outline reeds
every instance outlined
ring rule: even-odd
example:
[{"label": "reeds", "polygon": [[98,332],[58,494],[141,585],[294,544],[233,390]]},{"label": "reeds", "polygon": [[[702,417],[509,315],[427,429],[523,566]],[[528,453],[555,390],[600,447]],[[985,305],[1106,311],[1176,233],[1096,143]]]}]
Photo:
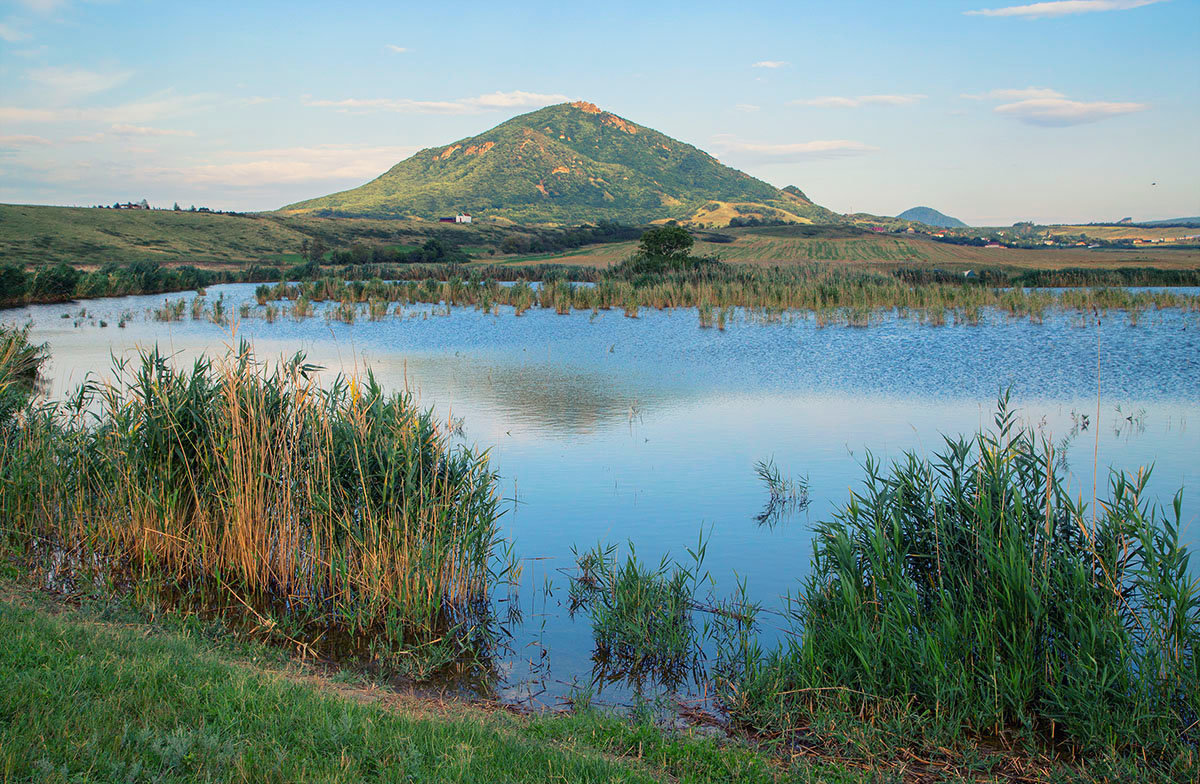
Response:
[{"label": "reeds", "polygon": [[740,722],[761,731],[789,733],[835,716],[877,727],[906,727],[915,742],[934,746],[967,736],[1038,737],[1083,751],[1132,751],[1165,765],[1195,770],[1200,712],[1200,677],[1196,656],[1200,635],[1200,583],[1188,569],[1188,555],[1180,540],[1181,497],[1167,511],[1152,505],[1143,497],[1149,473],[1113,474],[1108,498],[1092,509],[1073,496],[1052,444],[1019,427],[1003,399],[992,431],[945,441],[945,451],[928,461],[909,453],[887,470],[868,457],[864,485],[831,521],[818,524],[811,575],[802,593],[789,601],[790,642],[767,654],[749,641],[724,652],[718,688],[728,709]]},{"label": "reeds", "polygon": [[787,313],[811,313],[819,325],[868,326],[882,314],[891,312],[933,326],[980,323],[985,308],[1007,317],[1041,323],[1048,311],[1080,312],[1125,310],[1134,324],[1140,312],[1170,308],[1191,312],[1200,311],[1200,297],[1188,293],[1132,291],[1118,286],[1051,291],[987,285],[949,275],[929,280],[916,276],[885,273],[868,269],[819,266],[761,267],[748,265],[710,264],[687,270],[670,270],[625,277],[619,267],[592,285],[573,284],[548,275],[537,288],[524,281],[506,287],[493,278],[452,276],[447,279],[346,281],[335,278],[258,287],[254,295],[260,303],[282,299],[352,303],[443,304],[447,307],[470,306],[489,311],[500,305],[510,306],[518,316],[533,308],[553,309],[558,314],[619,308],[632,319],[643,309],[696,308],[701,328],[722,327],[739,310],[751,321],[777,322]]},{"label": "reeds", "polygon": [[698,656],[697,633],[692,622],[692,611],[704,546],[702,541],[699,550],[693,554],[694,568],[686,568],[664,557],[656,567],[639,560],[631,543],[624,561],[618,561],[615,546],[599,546],[582,554],[575,553],[577,572],[571,579],[569,590],[571,613],[582,610],[590,616],[598,659],[606,667],[634,677],[650,675],[664,682],[678,682]]},{"label": "reeds", "polygon": [[29,410],[0,447],[1,511],[8,532],[33,553],[47,556],[46,541],[58,552],[82,553],[98,576],[156,592],[202,610],[222,609],[303,646],[339,645],[390,657],[427,646],[479,645],[479,638],[466,634],[468,620],[485,608],[494,576],[492,555],[499,538],[496,481],[485,454],[453,446],[429,412],[418,412],[408,394],[386,395],[374,378],[340,378],[323,388],[302,355],[270,367],[257,362],[245,343],[234,353],[181,370],[156,351],[143,353],[135,363],[117,365],[112,383],[82,388],[72,401]]}]

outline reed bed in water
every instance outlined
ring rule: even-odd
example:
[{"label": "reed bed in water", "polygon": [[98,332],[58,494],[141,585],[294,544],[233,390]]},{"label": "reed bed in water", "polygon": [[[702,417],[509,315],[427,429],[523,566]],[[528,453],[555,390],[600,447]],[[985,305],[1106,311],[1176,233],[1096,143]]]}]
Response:
[{"label": "reed bed in water", "polygon": [[485,455],[451,445],[444,427],[417,409],[408,394],[386,395],[371,375],[320,386],[302,356],[270,366],[258,363],[244,342],[236,352],[180,370],[158,352],[143,353],[135,363],[117,365],[112,383],[82,388],[72,401],[27,410],[5,433],[0,449],[0,517],[10,538],[36,558],[68,553],[85,576],[129,583],[202,609],[222,609],[306,646],[325,636],[385,657],[427,646],[445,658],[462,651],[450,643],[470,643],[467,620],[485,607],[494,576],[492,557],[498,542],[496,478]]},{"label": "reed bed in water", "polygon": [[818,524],[811,573],[802,592],[787,604],[788,643],[764,652],[749,634],[724,650],[716,685],[720,698],[736,721],[757,731],[837,745],[910,744],[934,751],[969,736],[1007,745],[1030,741],[1078,754],[1116,752],[1146,760],[1167,779],[1194,780],[1200,731],[1200,587],[1180,539],[1180,495],[1168,511],[1149,504],[1144,495],[1148,474],[1113,474],[1108,497],[1092,508],[1071,493],[1065,467],[1051,444],[1018,427],[1004,400],[992,431],[946,441],[944,452],[928,461],[909,453],[888,469],[868,458],[864,485],[833,520]]},{"label": "reed bed in water", "polygon": [[640,309],[696,308],[703,327],[723,324],[737,308],[755,318],[772,320],[788,312],[811,313],[823,324],[868,325],[875,313],[892,312],[933,325],[979,323],[981,311],[989,307],[1009,316],[1041,321],[1048,310],[1083,312],[1117,310],[1129,312],[1135,324],[1139,313],[1169,308],[1200,312],[1200,296],[1169,291],[1132,291],[1117,286],[1053,291],[991,286],[969,281],[911,281],[900,275],[816,266],[768,268],[732,265],[709,265],[696,269],[629,276],[613,273],[588,286],[549,278],[536,287],[522,281],[508,287],[492,279],[452,277],[446,280],[402,281],[325,279],[314,281],[259,286],[255,295],[260,304],[286,299],[314,302],[428,304],[475,307],[490,311],[498,305],[511,306],[518,316],[532,308],[552,309],[559,313],[617,309],[634,318]]}]

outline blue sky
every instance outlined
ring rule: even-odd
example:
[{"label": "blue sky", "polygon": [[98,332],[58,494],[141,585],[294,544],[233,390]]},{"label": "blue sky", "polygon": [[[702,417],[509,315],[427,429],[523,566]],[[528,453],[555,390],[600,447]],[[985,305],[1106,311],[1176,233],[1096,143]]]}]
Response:
[{"label": "blue sky", "polygon": [[1200,0],[1072,0],[1027,4],[993,0],[938,1],[907,4],[854,0],[839,2],[521,4],[305,3],[188,4],[131,0],[9,0],[0,3],[0,202],[90,204],[147,197],[153,204],[205,204],[216,208],[263,209],[361,184],[417,150],[481,132],[515,114],[565,100],[583,99],[707,150],[725,162],[779,186],[795,183],[817,202],[838,210],[890,214],[925,204],[977,224],[1200,216]]}]

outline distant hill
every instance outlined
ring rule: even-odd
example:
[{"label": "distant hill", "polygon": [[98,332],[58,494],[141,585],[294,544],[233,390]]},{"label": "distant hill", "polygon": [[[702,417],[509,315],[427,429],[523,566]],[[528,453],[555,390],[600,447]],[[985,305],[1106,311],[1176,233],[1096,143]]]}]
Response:
[{"label": "distant hill", "polygon": [[921,206],[912,208],[901,213],[898,218],[941,228],[964,228],[969,225],[958,219],[948,216],[933,208]]},{"label": "distant hill", "polygon": [[478,218],[505,219],[520,223],[576,223],[603,219],[633,223],[670,219],[725,226],[733,216],[801,222],[839,222],[840,216],[814,204],[797,188],[781,189],[724,165],[700,149],[620,117],[585,101],[551,106],[513,118],[481,134],[445,146],[426,149],[401,162],[376,179],[358,188],[289,205],[282,211],[334,216],[435,218],[466,212]]},{"label": "distant hill", "polygon": [[1188,217],[1153,221],[1139,221],[1134,225],[1146,227],[1200,227],[1200,217]]}]

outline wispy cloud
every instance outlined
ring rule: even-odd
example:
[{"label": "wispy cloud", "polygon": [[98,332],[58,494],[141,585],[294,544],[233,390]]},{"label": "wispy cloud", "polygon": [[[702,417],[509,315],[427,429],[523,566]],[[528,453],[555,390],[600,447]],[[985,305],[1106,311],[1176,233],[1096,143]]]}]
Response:
[{"label": "wispy cloud", "polygon": [[1005,100],[1050,99],[1066,97],[1061,93],[1050,88],[1034,87],[1014,89],[998,89],[982,94],[963,94],[959,97],[972,100],[984,100],[988,99]]},{"label": "wispy cloud", "polygon": [[394,53],[404,53],[408,51],[406,47],[404,47],[392,44],[388,44],[384,46],[388,50]]},{"label": "wispy cloud", "polygon": [[47,13],[53,11],[66,4],[66,0],[20,0],[21,4],[35,11],[42,13]]},{"label": "wispy cloud", "polygon": [[50,140],[40,136],[32,135],[0,135],[0,147],[15,147],[46,146],[52,144]]},{"label": "wispy cloud", "polygon": [[1159,3],[1167,0],[1055,0],[1053,1],[1006,7],[965,11],[965,15],[973,15],[993,17],[1018,17],[1032,19],[1058,17],[1086,13],[1127,10]]},{"label": "wispy cloud", "polygon": [[1102,101],[1088,102],[1069,99],[1063,93],[1050,88],[1033,86],[1024,88],[996,89],[982,94],[964,94],[960,97],[972,100],[1002,102],[993,109],[995,113],[1012,117],[1026,124],[1045,127],[1063,127],[1096,122],[1111,117],[1143,111],[1149,108],[1147,104],[1134,102],[1120,102]]},{"label": "wispy cloud", "polygon": [[112,133],[124,136],[159,137],[192,137],[196,136],[195,132],[188,130],[165,129],[152,127],[118,123],[111,126]]},{"label": "wispy cloud", "polygon": [[29,38],[28,34],[14,27],[10,24],[0,23],[0,40],[10,43],[15,43]]},{"label": "wispy cloud", "polygon": [[177,177],[192,184],[240,187],[334,181],[363,181],[377,176],[398,162],[416,152],[418,148],[402,146],[363,146],[330,144],[325,145],[258,150],[234,155],[228,161],[170,170],[147,170],[146,175]]},{"label": "wispy cloud", "polygon": [[27,75],[29,80],[42,90],[50,92],[49,99],[66,103],[85,96],[110,90],[128,81],[133,75],[133,71],[115,71],[103,72],[77,68],[59,67],[47,67],[29,71]]},{"label": "wispy cloud", "polygon": [[747,113],[760,111],[761,107],[757,105],[744,103],[735,104],[735,109],[740,112],[745,112]]},{"label": "wispy cloud", "polygon": [[47,108],[35,107],[0,106],[0,122],[15,123],[74,123],[110,125],[115,124],[141,124],[196,111],[213,105],[216,100],[214,96],[205,94],[179,95],[169,90],[152,94],[143,98],[116,105],[84,108],[62,107]]},{"label": "wispy cloud", "polygon": [[876,95],[864,95],[855,97],[829,96],[810,99],[804,99],[791,101],[791,105],[800,105],[829,108],[856,108],[871,105],[886,105],[890,106],[911,105],[928,97],[922,94],[878,94]]},{"label": "wispy cloud", "polygon": [[781,68],[790,64],[786,61],[764,60],[752,64],[752,67],[758,68],[775,69]]},{"label": "wispy cloud", "polygon": [[474,97],[445,101],[432,101],[401,98],[389,98],[328,100],[307,98],[304,102],[306,106],[335,108],[340,111],[386,111],[417,114],[468,114],[504,108],[541,106],[567,101],[567,96],[559,94],[543,94],[519,91],[497,92]]},{"label": "wispy cloud", "polygon": [[996,113],[1014,117],[1027,124],[1048,127],[1062,127],[1096,122],[1111,117],[1144,111],[1148,108],[1147,104],[1130,102],[1085,102],[1070,100],[1063,98],[1035,98],[1001,105],[993,109]]},{"label": "wispy cloud", "polygon": [[54,122],[60,118],[60,113],[55,111],[46,109],[5,106],[0,106],[0,122],[7,123],[33,123]]},{"label": "wispy cloud", "polygon": [[791,143],[765,143],[742,140],[728,135],[722,135],[714,138],[714,147],[749,158],[781,162],[856,156],[878,151],[879,148],[862,142],[849,140],[820,140]]}]

